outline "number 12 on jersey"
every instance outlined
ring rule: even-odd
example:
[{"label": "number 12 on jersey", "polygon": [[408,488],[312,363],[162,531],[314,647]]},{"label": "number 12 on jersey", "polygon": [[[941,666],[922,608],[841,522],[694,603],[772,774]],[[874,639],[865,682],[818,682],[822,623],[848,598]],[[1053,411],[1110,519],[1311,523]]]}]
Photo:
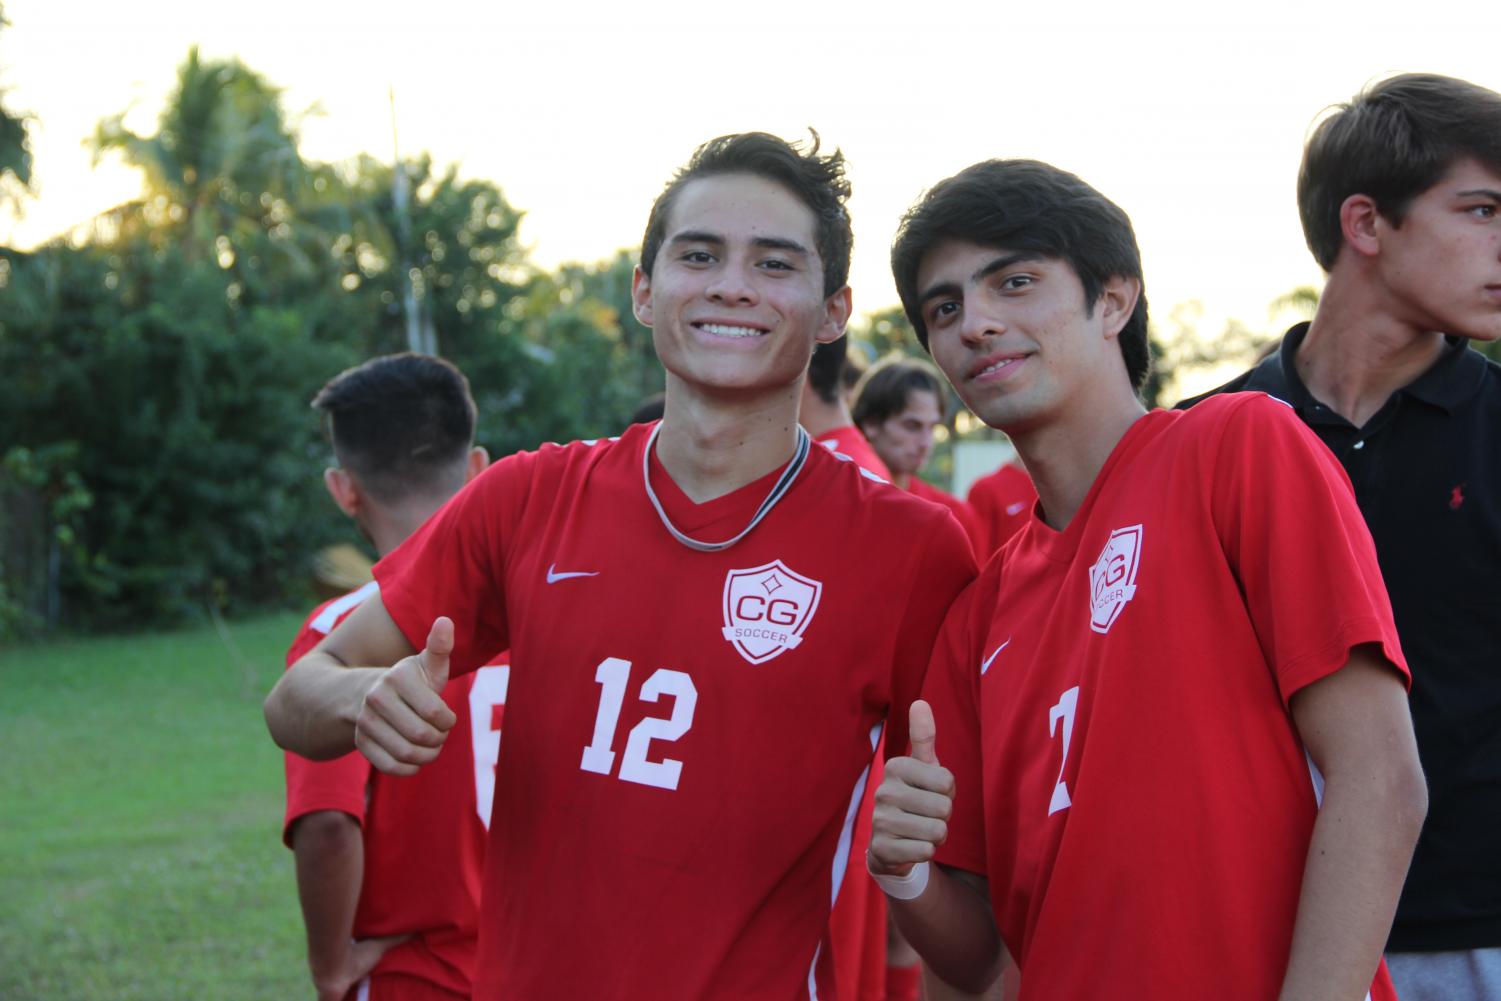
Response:
[{"label": "number 12 on jersey", "polygon": [[[676,741],[690,729],[697,702],[697,691],[690,676],[681,671],[657,669],[641,686],[639,699],[656,704],[663,694],[675,699],[671,715],[667,719],[650,717],[642,720],[630,730],[619,770],[619,779],[670,790],[677,789],[683,762],[669,757],[656,762],[647,759],[648,747],[652,740]],[[604,775],[611,775],[616,755],[611,749],[630,679],[631,661],[610,657],[598,664],[595,679],[602,689],[591,742],[583,750],[580,769]]]}]

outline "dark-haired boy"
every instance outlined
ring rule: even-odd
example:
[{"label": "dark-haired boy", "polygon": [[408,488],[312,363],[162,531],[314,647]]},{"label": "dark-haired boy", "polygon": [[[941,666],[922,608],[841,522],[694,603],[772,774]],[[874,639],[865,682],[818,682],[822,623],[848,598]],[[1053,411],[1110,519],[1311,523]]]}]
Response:
[{"label": "dark-haired boy", "polygon": [[1397,910],[1387,960],[1403,1001],[1477,1001],[1501,996],[1501,614],[1493,594],[1501,559],[1501,368],[1468,346],[1471,339],[1492,343],[1501,337],[1501,94],[1455,79],[1414,73],[1376,83],[1320,123],[1308,141],[1298,181],[1299,208],[1309,247],[1328,276],[1314,319],[1289,330],[1278,352],[1214,393],[1255,389],[1285,400],[1344,465],[1374,539],[1413,676],[1410,705],[1432,803]]},{"label": "dark-haired boy", "polygon": [[[265,706],[276,739],[311,754],[339,753],[354,741],[380,768],[407,773],[430,760],[451,721],[433,691],[452,670],[472,669],[483,649],[509,646],[518,665],[509,683],[506,752],[499,763],[484,896],[477,997],[512,999],[828,998],[828,958],[818,947],[845,864],[856,805],[889,709],[912,700],[943,611],[974,571],[966,541],[953,520],[815,446],[797,424],[798,397],[814,344],[840,337],[851,306],[847,279],[850,233],[841,158],[751,132],[703,145],[652,206],[633,290],[637,318],[650,327],[667,379],[662,422],[631,427],[616,440],[547,447],[498,461],[375,571],[383,591],[291,670]],[[892,716],[892,746],[906,746],[905,717]]]},{"label": "dark-haired boy", "polygon": [[[430,767],[413,777],[382,776],[356,751],[332,761],[316,762],[286,753],[287,805],[282,838],[293,849],[313,983],[321,1001],[438,1001],[470,997],[479,920],[479,891],[508,667],[502,659],[447,684],[441,696],[455,711],[457,733]],[[393,550],[489,462],[483,449],[473,446],[475,408],[465,377],[446,360],[404,353],[374,359],[331,378],[312,405],[325,416],[337,463],[323,477],[331,497],[383,556]],[[289,667],[379,589],[374,581],[313,610],[287,653]],[[435,835],[449,842],[441,855],[426,850]]]},{"label": "dark-haired boy", "polygon": [[1002,939],[1020,966],[1020,997],[1061,1001],[1106,997],[1243,999],[1392,998],[1380,952],[1424,810],[1424,790],[1404,698],[1405,671],[1372,546],[1340,468],[1287,407],[1258,393],[1228,396],[1187,413],[1143,410],[1135,391],[1147,371],[1146,318],[1139,253],[1127,215],[1075,176],[1034,161],[986,161],[938,184],[906,215],[891,253],[898,288],[915,330],[972,411],[1011,437],[1039,489],[1039,511],[952,608],[924,689],[911,714],[912,756],[890,760],[877,800],[870,861],[904,933],[942,978],[974,991],[994,976]]},{"label": "dark-haired boy", "polygon": [[912,357],[896,356],[883,359],[869,369],[858,383],[850,417],[890,471],[892,483],[923,499],[947,507],[970,536],[978,556],[986,555],[980,547],[978,527],[968,504],[923,480],[918,474],[932,453],[935,429],[945,420],[947,402],[939,374],[928,363]]}]

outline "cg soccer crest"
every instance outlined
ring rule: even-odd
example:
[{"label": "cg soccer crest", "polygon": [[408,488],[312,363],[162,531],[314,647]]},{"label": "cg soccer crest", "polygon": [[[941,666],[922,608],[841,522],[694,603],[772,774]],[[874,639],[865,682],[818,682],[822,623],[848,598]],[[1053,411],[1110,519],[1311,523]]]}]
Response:
[{"label": "cg soccer crest", "polygon": [[732,570],[727,574],[723,594],[724,625],[721,633],[745,660],[754,665],[763,663],[800,644],[802,635],[817,609],[822,589],[822,583],[792,572],[780,559],[752,569]]},{"label": "cg soccer crest", "polygon": [[1131,527],[1114,530],[1089,573],[1091,592],[1091,629],[1099,633],[1106,634],[1136,592],[1135,585],[1142,543],[1143,527],[1139,524]]}]

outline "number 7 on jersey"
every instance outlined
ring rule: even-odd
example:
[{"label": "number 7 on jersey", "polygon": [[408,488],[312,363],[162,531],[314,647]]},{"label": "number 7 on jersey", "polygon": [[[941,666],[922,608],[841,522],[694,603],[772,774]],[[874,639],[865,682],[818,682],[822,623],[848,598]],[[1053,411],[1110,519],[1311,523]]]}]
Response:
[{"label": "number 7 on jersey", "polygon": [[1061,728],[1062,752],[1058,779],[1053,790],[1048,811],[1049,816],[1072,805],[1071,796],[1063,777],[1070,745],[1079,692],[1079,687],[1075,686],[1062,693],[1059,702],[1049,709],[1049,736],[1056,736]]}]

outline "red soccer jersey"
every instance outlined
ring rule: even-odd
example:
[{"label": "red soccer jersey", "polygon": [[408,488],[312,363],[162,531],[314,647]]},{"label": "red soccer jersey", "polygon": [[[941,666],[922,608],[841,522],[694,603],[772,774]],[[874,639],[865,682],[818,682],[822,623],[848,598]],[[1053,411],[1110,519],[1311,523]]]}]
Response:
[{"label": "red soccer jersey", "polygon": [[[517,711],[507,724],[486,875],[476,996],[483,999],[797,998],[833,996],[813,973],[818,945],[847,856],[854,815],[877,738],[891,708],[892,746],[905,746],[905,708],[914,696],[943,611],[973,573],[973,559],[954,521],[816,447],[792,487],[748,536],[723,552],[697,552],[671,537],[643,488],[643,457],[650,426],[635,426],[617,441],[583,442],[507,457],[479,476],[376,570],[386,606],[409,640],[419,646],[440,613],[456,622],[455,671],[473,668],[481,651],[509,645],[517,664],[507,698]],[[696,506],[652,459],[652,486],[676,527],[696,539],[721,542],[745,528],[779,476],[775,472],[726,496]]]},{"label": "red soccer jersey", "polygon": [[967,500],[973,512],[977,531],[977,551],[982,562],[995,552],[1030,520],[1037,494],[1028,474],[1017,464],[1006,463],[992,473],[978,479],[970,487]]},{"label": "red soccer jersey", "polygon": [[[939,861],[987,875],[998,925],[1021,970],[1021,998],[1069,1001],[1103,996],[1260,1001],[1277,996],[1287,963],[1306,856],[1317,810],[1316,780],[1286,705],[1294,692],[1342,667],[1357,644],[1373,643],[1407,676],[1374,550],[1343,470],[1289,408],[1259,393],[1216,397],[1185,413],[1155,411],[1135,422],[1111,454],[1074,519],[1061,534],[1034,519],[953,606],[924,689],[935,707],[938,759],[957,776],[954,812]],[[1393,998],[1383,967],[1371,994],[1378,1001]]]},{"label": "red soccer jersey", "polygon": [[[282,836],[289,845],[292,823],[315,810],[339,810],[361,822],[364,845],[364,874],[353,930],[355,939],[411,933],[412,939],[387,951],[371,974],[377,984],[384,975],[401,975],[417,981],[404,989],[373,990],[373,999],[409,995],[427,985],[468,997],[473,980],[479,909],[479,894],[509,668],[502,656],[481,670],[451,681],[442,694],[459,719],[438,758],[414,777],[394,777],[375,772],[357,751],[326,763],[286,753],[287,807]],[[372,583],[318,608],[309,617],[287,655],[288,667],[312,648],[378,587]]]},{"label": "red soccer jersey", "polygon": [[857,465],[889,482],[891,475],[888,468],[860,431],[852,425],[847,425],[825,432],[816,439],[817,443],[832,452],[846,456],[856,462]]}]

